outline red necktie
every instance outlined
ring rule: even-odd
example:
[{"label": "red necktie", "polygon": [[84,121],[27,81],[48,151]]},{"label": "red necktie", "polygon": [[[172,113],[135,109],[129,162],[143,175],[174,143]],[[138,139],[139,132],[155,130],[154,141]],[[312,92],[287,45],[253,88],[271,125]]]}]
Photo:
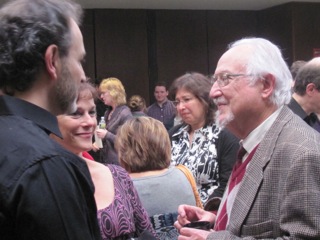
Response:
[{"label": "red necktie", "polygon": [[[237,177],[239,174],[240,167],[243,166],[242,161],[243,156],[246,154],[246,150],[242,147],[238,150],[237,157],[237,159],[230,177],[232,177],[231,178],[228,189],[228,196],[231,191],[232,191],[233,187],[237,184],[236,181]],[[226,209],[227,201],[227,197],[226,199],[223,206],[223,207],[220,212],[215,223],[214,231],[215,230],[216,231],[225,230],[228,219],[228,217]]]},{"label": "red necktie", "polygon": [[238,150],[236,164],[235,162],[234,169],[235,170],[240,167],[242,163],[242,159],[247,152],[241,145],[241,148]]},{"label": "red necktie", "polygon": [[[237,160],[233,168],[233,170],[230,177],[231,178],[229,183],[228,190],[228,195],[229,195],[232,190],[235,186],[241,182],[246,170],[246,168],[248,164],[252,158],[258,146],[258,144],[250,153],[247,158],[243,162],[242,159],[245,154],[246,154],[246,150],[242,147],[238,150]],[[228,221],[227,208],[228,197],[229,196],[227,196],[224,202],[224,203],[215,223],[214,230],[216,231],[225,230]]]}]

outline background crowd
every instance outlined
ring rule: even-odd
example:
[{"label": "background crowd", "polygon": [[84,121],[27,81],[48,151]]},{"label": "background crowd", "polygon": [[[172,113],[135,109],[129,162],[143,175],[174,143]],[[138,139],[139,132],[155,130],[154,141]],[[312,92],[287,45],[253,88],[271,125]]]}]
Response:
[{"label": "background crowd", "polygon": [[[268,40],[261,38],[244,38],[232,43],[219,60],[214,74],[209,77],[194,71],[175,78],[169,87],[165,82],[156,83],[154,90],[155,102],[147,107],[146,102],[138,93],[128,99],[121,80],[113,76],[103,78],[96,89],[86,77],[81,65],[85,52],[80,26],[82,15],[82,8],[72,1],[48,0],[13,0],[0,9],[0,147],[0,239],[221,239],[320,239],[320,210],[318,203],[320,196],[320,121],[320,58],[294,62],[289,70],[278,47]],[[210,227],[206,230],[187,227],[184,225],[198,221],[206,221]],[[96,113],[99,100],[104,104],[103,114]],[[101,117],[105,119],[105,126],[97,127]],[[102,148],[97,145],[97,140],[102,140]]]}]

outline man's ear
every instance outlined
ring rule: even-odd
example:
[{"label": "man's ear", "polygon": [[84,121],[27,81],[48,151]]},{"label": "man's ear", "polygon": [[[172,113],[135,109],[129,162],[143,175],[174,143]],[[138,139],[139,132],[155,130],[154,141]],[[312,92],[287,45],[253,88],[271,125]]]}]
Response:
[{"label": "man's ear", "polygon": [[314,96],[312,95],[314,94],[316,89],[317,89],[314,83],[309,83],[308,85],[307,83],[306,90],[306,94],[310,96]]},{"label": "man's ear", "polygon": [[50,77],[50,79],[57,79],[58,75],[59,68],[60,62],[60,58],[58,48],[56,45],[51,45],[46,49],[45,56],[45,65],[47,72]]},{"label": "man's ear", "polygon": [[268,99],[272,94],[274,90],[275,86],[275,78],[272,74],[268,74],[264,76],[264,80],[262,82],[262,97],[266,99]]}]

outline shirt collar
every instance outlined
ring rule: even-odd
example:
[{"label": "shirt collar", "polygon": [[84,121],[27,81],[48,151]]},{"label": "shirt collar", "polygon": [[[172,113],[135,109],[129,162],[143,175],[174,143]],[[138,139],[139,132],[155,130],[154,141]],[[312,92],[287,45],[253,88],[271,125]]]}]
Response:
[{"label": "shirt collar", "polygon": [[18,98],[6,95],[2,95],[0,98],[0,115],[16,115],[32,121],[38,125],[43,129],[49,134],[52,133],[56,135],[61,138],[62,138],[58,125],[57,118],[49,112],[44,109],[37,106],[29,102],[22,100]]},{"label": "shirt collar", "polygon": [[[166,99],[161,105],[164,106],[165,105],[168,103],[168,99]],[[157,102],[156,102],[159,107],[160,105],[160,104]]]},{"label": "shirt collar", "polygon": [[274,122],[278,116],[283,106],[282,106],[273,113],[263,122],[256,128],[244,139],[240,141],[240,145],[244,147],[247,152],[247,154],[251,152],[262,140],[264,137],[266,133],[271,127]]},{"label": "shirt collar", "polygon": [[177,132],[172,135],[172,137],[178,136],[179,135],[183,133],[184,132],[188,132],[189,128],[189,125],[183,123],[177,131]]},{"label": "shirt collar", "polygon": [[289,104],[288,103],[289,108],[291,108],[295,114],[296,114],[302,118],[302,119],[306,119],[308,116],[306,112],[305,112],[301,106],[296,100],[294,97],[292,97]]}]

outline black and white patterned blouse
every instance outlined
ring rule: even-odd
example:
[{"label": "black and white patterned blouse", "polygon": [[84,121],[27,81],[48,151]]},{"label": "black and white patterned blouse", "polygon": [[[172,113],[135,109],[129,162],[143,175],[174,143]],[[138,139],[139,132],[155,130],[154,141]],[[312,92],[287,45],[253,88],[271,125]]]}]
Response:
[{"label": "black and white patterned blouse", "polygon": [[189,140],[189,125],[182,125],[171,135],[172,145],[172,164],[177,165],[182,164],[188,167],[194,175],[202,202],[205,203],[210,196],[219,197],[221,198],[231,172],[233,164],[236,159],[236,153],[239,146],[237,138],[229,132],[218,127],[214,124],[199,129],[194,132],[193,140],[191,146]]}]

